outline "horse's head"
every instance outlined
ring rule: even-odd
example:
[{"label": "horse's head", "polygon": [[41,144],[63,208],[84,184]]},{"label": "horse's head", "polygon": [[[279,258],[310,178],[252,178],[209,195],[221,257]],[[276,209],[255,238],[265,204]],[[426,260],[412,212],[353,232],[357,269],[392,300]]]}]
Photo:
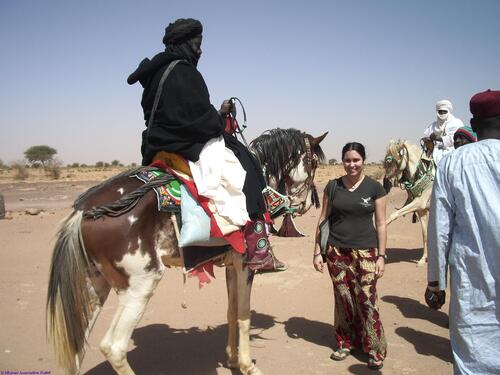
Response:
[{"label": "horse's head", "polygon": [[289,197],[292,208],[299,214],[305,213],[313,203],[319,206],[319,199],[313,182],[316,169],[320,162],[324,162],[325,157],[320,145],[328,133],[315,137],[295,129],[283,129],[277,128],[266,132],[254,140],[250,145],[264,169],[268,184],[281,193]]},{"label": "horse's head", "polygon": [[303,134],[304,149],[299,153],[296,166],[289,172],[285,179],[287,195],[289,196],[291,208],[293,208],[297,214],[303,214],[309,210],[313,204],[318,208],[320,204],[319,199],[314,182],[315,173],[319,163],[325,161],[325,157],[320,145],[321,141],[325,138],[328,133],[327,132],[317,138],[307,134]]},{"label": "horse's head", "polygon": [[403,171],[407,168],[408,164],[408,151],[406,141],[402,140],[391,140],[387,148],[386,153],[384,160],[384,171],[385,169],[384,186],[387,192],[390,190],[391,186],[397,185]]}]

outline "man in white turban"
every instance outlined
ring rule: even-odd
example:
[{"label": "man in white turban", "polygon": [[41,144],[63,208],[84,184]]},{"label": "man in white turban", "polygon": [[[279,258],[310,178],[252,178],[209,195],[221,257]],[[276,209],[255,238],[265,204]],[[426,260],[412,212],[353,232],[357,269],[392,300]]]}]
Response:
[{"label": "man in white turban", "polygon": [[424,132],[424,136],[423,141],[426,143],[433,142],[433,157],[434,161],[437,165],[444,155],[454,150],[454,134],[459,128],[463,126],[463,122],[451,113],[453,109],[451,102],[447,100],[441,100],[436,103],[437,120],[430,124]]}]

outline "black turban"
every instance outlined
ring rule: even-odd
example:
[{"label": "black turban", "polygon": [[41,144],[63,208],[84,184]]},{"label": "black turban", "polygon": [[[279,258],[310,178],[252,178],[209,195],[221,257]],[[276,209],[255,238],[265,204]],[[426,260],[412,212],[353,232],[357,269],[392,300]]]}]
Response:
[{"label": "black turban", "polygon": [[166,27],[165,31],[165,35],[163,38],[163,44],[168,45],[175,45],[183,43],[197,36],[202,34],[203,28],[201,22],[197,20],[189,18],[190,19],[185,19],[181,18],[170,24]]}]

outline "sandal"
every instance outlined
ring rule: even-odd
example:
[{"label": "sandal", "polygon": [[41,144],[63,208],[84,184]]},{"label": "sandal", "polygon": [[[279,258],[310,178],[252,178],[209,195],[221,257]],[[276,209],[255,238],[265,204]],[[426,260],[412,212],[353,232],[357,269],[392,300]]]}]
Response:
[{"label": "sandal", "polygon": [[347,358],[350,354],[350,349],[344,348],[340,348],[335,351],[330,355],[330,359],[337,361],[341,361]]},{"label": "sandal", "polygon": [[[368,368],[372,370],[379,370],[383,368],[383,360],[380,360],[378,361],[373,358],[369,358],[368,364]],[[378,362],[380,363],[377,363]]]}]

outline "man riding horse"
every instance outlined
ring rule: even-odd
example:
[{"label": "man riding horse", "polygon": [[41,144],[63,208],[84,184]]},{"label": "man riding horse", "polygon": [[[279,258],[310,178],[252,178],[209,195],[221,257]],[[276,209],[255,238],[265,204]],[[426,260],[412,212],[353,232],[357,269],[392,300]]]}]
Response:
[{"label": "man riding horse", "polygon": [[[266,206],[262,196],[262,191],[266,185],[259,164],[245,146],[233,136],[224,132],[223,116],[227,115],[231,109],[229,101],[225,101],[218,112],[210,102],[209,93],[203,77],[197,69],[197,64],[202,53],[201,48],[203,26],[197,19],[178,19],[166,27],[163,42],[166,47],[164,52],[159,53],[151,59],[145,58],[128,78],[129,85],[139,81],[144,88],[141,102],[147,126],[150,116],[154,116],[151,124],[142,134],[142,165],[149,165],[157,160],[168,161],[180,156],[188,161],[189,171],[197,187],[199,194],[212,200],[217,208],[218,214],[232,224],[244,229],[247,249],[247,263],[250,269],[264,271],[284,270],[286,266],[274,256],[268,244],[266,231],[259,231],[259,236],[255,235],[256,228],[262,228],[266,217]],[[156,96],[157,108],[153,110]],[[160,85],[163,93],[158,94]]]},{"label": "man riding horse", "polygon": [[454,110],[451,102],[447,100],[441,100],[436,103],[437,120],[432,123],[425,129],[422,141],[427,150],[431,153],[436,166],[443,156],[454,150],[454,133],[463,125],[462,121],[451,113]]}]

